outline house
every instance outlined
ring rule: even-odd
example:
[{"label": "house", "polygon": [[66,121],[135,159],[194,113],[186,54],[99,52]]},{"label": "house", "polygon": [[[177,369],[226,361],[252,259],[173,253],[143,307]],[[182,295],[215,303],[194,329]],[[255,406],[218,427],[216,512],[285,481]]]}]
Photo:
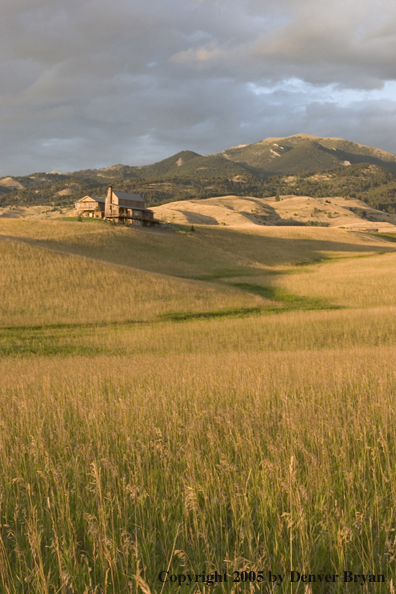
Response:
[{"label": "house", "polygon": [[118,222],[131,221],[131,223],[146,226],[152,226],[160,223],[154,219],[154,212],[146,208],[144,199],[138,194],[132,194],[113,190],[112,186],[109,186],[106,198],[101,198],[89,196],[85,196],[75,203],[76,212],[78,216],[101,218]]}]

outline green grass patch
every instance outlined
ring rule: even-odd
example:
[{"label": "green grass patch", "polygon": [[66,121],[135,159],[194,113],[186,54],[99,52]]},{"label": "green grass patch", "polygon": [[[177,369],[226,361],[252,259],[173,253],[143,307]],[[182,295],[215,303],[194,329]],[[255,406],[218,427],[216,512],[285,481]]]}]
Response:
[{"label": "green grass patch", "polygon": [[[38,356],[58,356],[62,357],[77,356],[87,356],[92,357],[103,353],[103,349],[97,347],[67,344],[61,345],[45,343],[37,340],[33,340],[22,343],[19,341],[11,342],[7,345],[0,344],[0,356],[27,356],[31,355]],[[105,354],[114,354],[105,352]]]},{"label": "green grass patch", "polygon": [[262,313],[264,308],[258,307],[246,307],[244,308],[233,308],[221,310],[204,312],[169,312],[158,317],[163,320],[178,321],[184,321],[198,319],[205,319],[227,317],[243,317]]},{"label": "green grass patch", "polygon": [[[30,327],[3,328],[0,332],[0,356],[26,356],[30,355],[45,356],[59,356],[63,357],[72,356],[94,356],[99,354],[103,354],[103,348],[84,343],[84,339],[88,334],[92,334],[92,330],[87,332],[88,328],[82,328],[77,325],[63,325],[69,327],[62,327],[61,324],[47,327],[39,326],[28,328]],[[76,339],[81,342],[74,344],[72,343]]]},{"label": "green grass patch", "polygon": [[243,283],[227,283],[230,285],[245,291],[278,303],[273,306],[233,308],[203,312],[169,312],[158,317],[163,320],[178,321],[185,321],[189,320],[231,317],[242,317],[255,315],[276,314],[292,311],[334,310],[342,309],[342,306],[330,304],[326,299],[299,296],[292,294],[281,288]]},{"label": "green grass patch", "polygon": [[371,235],[375,237],[380,237],[390,242],[395,243],[396,243],[396,234],[386,233],[369,233],[369,235]]},{"label": "green grass patch", "polygon": [[290,311],[303,310],[328,310],[339,309],[342,307],[331,304],[325,299],[294,295],[282,288],[244,283],[231,283],[232,286],[257,295],[269,300],[278,302],[282,305],[282,309],[262,308],[264,311],[267,310],[273,311],[277,313],[286,310]]}]

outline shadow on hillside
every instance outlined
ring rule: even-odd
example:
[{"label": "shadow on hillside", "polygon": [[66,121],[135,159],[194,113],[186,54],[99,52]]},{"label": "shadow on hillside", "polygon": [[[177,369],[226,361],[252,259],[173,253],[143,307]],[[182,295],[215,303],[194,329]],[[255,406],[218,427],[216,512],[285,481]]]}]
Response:
[{"label": "shadow on hillside", "polygon": [[[245,200],[257,206],[257,212],[233,211],[237,214],[244,216],[248,221],[258,225],[269,224],[276,226],[287,226],[302,227],[313,226],[303,222],[288,218],[286,219],[281,217],[274,207],[260,201],[260,199],[256,199],[253,197],[244,197]],[[322,225],[316,225],[325,227],[329,226],[327,223]]]},{"label": "shadow on hillside", "polygon": [[352,164],[368,163],[385,169],[395,175],[396,175],[396,163],[391,161],[385,161],[380,159],[373,156],[367,155],[357,154],[342,150],[337,148],[336,150],[327,148],[322,145],[319,145],[321,150],[326,153],[337,157],[343,161],[348,161]]},{"label": "shadow on hillside", "polygon": [[[231,206],[224,205],[224,208],[230,211],[229,214],[238,215],[243,218],[248,222],[259,226],[271,224],[277,226],[293,226],[297,227],[306,226],[312,226],[304,222],[298,221],[294,219],[287,218],[287,219],[281,217],[275,208],[252,197],[244,197],[243,200],[251,203],[256,206],[256,210],[252,211],[240,210],[234,210]],[[215,218],[195,212],[179,210],[179,212],[185,216],[188,223],[215,226],[222,225]],[[326,224],[316,226],[329,226],[328,222]]]},{"label": "shadow on hillside", "polygon": [[[252,198],[243,199],[257,205],[257,212],[250,212],[243,210],[235,210],[231,207],[224,205],[224,208],[229,211],[227,214],[239,215],[244,218],[247,222],[255,224],[263,224],[265,219],[274,218],[280,219],[275,210],[271,207],[265,204],[260,203],[260,201]],[[216,218],[196,212],[180,210],[179,212],[185,216],[188,223],[215,226],[220,226]]]},{"label": "shadow on hillside", "polygon": [[[195,233],[187,234],[176,233],[171,236],[164,234],[152,235],[143,231],[117,234],[113,232],[103,238],[103,243],[92,244],[85,242],[77,236],[71,242],[53,239],[34,239],[0,234],[0,238],[28,244],[34,247],[50,249],[60,253],[85,257],[95,260],[141,270],[178,277],[198,279],[232,276],[257,275],[265,267],[269,270],[278,266],[292,266],[316,263],[334,257],[350,257],[368,255],[375,253],[396,253],[395,245],[383,239],[383,245],[374,245],[367,242],[375,239],[367,234],[361,235],[361,243],[350,243],[328,239],[332,230],[326,230],[326,238],[304,237],[275,237],[265,234],[265,227],[257,226],[259,232],[255,233],[253,227],[235,229],[221,226],[195,228]],[[303,233],[306,227],[299,227],[299,233]]]},{"label": "shadow on hillside", "polygon": [[185,216],[188,223],[194,224],[211,225],[218,225],[217,220],[213,217],[190,211],[179,210],[179,212]]}]

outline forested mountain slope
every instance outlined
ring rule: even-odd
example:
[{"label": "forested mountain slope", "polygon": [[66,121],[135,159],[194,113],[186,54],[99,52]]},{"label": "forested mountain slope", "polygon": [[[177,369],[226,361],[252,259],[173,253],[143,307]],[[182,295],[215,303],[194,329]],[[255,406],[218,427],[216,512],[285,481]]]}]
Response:
[{"label": "forested mountain slope", "polygon": [[176,201],[198,199],[225,195],[255,196],[261,198],[283,194],[305,195],[315,197],[335,196],[357,198],[376,208],[391,212],[396,208],[396,156],[376,148],[365,146],[342,139],[313,137],[304,133],[286,138],[269,138],[254,144],[231,148],[217,154],[202,156],[192,151],[182,151],[160,162],[145,166],[116,165],[96,170],[92,169],[61,174],[57,172],[37,173],[27,176],[6,177],[0,180],[0,207],[44,204],[54,207],[69,206],[86,194],[105,196],[107,185],[112,184],[120,191],[140,192],[150,206]]}]

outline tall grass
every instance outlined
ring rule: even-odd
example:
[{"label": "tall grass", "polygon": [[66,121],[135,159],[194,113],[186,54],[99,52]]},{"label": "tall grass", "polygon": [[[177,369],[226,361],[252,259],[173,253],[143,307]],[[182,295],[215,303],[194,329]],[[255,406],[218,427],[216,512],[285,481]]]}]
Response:
[{"label": "tall grass", "polygon": [[[383,573],[389,581],[395,569],[395,430],[396,356],[393,348],[381,348],[317,353],[313,360],[311,353],[200,355],[74,358],[59,363],[42,358],[14,363],[17,382],[3,362],[4,387],[0,392],[1,420],[2,549],[2,579],[9,592],[45,592],[66,590],[78,592],[136,592],[140,577],[153,593],[162,589],[157,575],[169,565],[172,572],[201,571],[268,570],[283,574],[292,568],[306,573]],[[375,592],[389,591],[389,582],[377,586]],[[342,592],[346,586],[339,583],[331,591]],[[361,591],[361,585],[351,587],[349,591]],[[291,584],[276,590],[287,591]]]},{"label": "tall grass", "polygon": [[265,304],[265,300],[258,296],[250,295],[229,287],[214,286],[198,281],[178,279],[68,254],[61,253],[15,241],[0,240],[1,259],[0,276],[0,324],[5,325],[31,325],[70,322],[78,323],[117,320],[149,320],[167,312],[178,311],[202,311],[220,308],[257,306]]},{"label": "tall grass", "polygon": [[[194,234],[154,235],[99,224],[58,223],[38,224],[0,221],[0,232],[23,241],[1,239],[0,298],[0,591],[9,594],[82,594],[234,592],[252,590],[249,584],[188,585],[161,584],[157,575],[168,568],[171,573],[231,572],[235,570],[342,574],[346,569],[358,574],[385,574],[386,582],[363,587],[359,584],[292,585],[292,592],[392,592],[396,563],[396,410],[396,336],[393,255],[371,255],[376,251],[385,251],[380,241],[335,232],[332,242],[328,230],[268,230],[258,233],[200,229]],[[222,317],[183,321],[164,321],[163,314],[205,312],[252,307],[256,313],[245,318]],[[265,308],[277,295],[301,303],[301,310],[272,315]],[[307,311],[302,307],[304,298],[312,305],[316,299],[344,305],[351,309]],[[262,583],[259,592],[291,592],[287,580],[280,587]],[[313,260],[342,254],[349,259],[315,266]],[[206,278],[209,282],[193,281],[157,274],[161,269],[169,274]],[[291,264],[311,261],[309,270]]]},{"label": "tall grass", "polygon": [[331,265],[324,265],[314,268],[309,271],[288,277],[284,276],[280,277],[276,280],[276,286],[288,289],[292,288],[295,293],[308,296],[325,297],[333,303],[353,307],[366,307],[395,305],[396,279],[396,255],[390,253],[371,257],[367,260],[366,258],[359,258],[336,262]]},{"label": "tall grass", "polygon": [[117,356],[122,355],[134,356],[144,354],[156,355],[160,357],[170,354],[201,354],[279,352],[309,351],[314,359],[318,350],[341,349],[348,355],[348,349],[358,347],[396,346],[396,307],[377,307],[368,310],[310,311],[293,312],[280,315],[254,315],[247,317],[213,318],[184,322],[124,323],[112,322],[87,324],[83,323],[0,328],[0,354],[17,356],[42,354],[67,356],[80,354]]}]

